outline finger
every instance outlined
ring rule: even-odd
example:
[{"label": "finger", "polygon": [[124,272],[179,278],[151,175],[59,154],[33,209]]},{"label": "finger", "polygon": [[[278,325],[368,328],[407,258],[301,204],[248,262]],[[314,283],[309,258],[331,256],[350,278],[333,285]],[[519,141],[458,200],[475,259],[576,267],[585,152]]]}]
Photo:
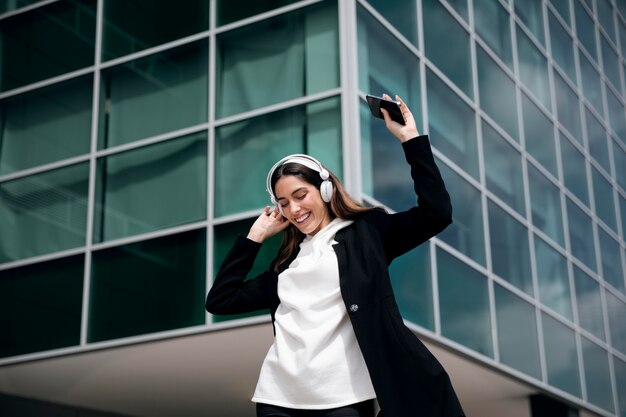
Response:
[{"label": "finger", "polygon": [[381,108],[380,110],[383,115],[384,120],[386,124],[387,125],[392,122],[391,118],[389,115],[389,114],[386,109]]}]

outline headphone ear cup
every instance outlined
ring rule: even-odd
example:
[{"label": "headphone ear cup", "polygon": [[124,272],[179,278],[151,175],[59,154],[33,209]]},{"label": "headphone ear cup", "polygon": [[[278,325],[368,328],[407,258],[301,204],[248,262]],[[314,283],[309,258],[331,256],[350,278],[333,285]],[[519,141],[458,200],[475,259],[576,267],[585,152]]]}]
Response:
[{"label": "headphone ear cup", "polygon": [[320,191],[322,199],[324,202],[328,203],[331,201],[333,193],[333,185],[331,181],[330,180],[326,180],[321,183],[320,187]]}]

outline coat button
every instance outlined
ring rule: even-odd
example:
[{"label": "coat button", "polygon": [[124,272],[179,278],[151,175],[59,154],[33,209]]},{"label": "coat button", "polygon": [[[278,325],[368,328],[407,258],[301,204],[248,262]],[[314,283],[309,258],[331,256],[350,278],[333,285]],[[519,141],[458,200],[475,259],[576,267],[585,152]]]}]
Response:
[{"label": "coat button", "polygon": [[359,307],[357,304],[352,304],[349,309],[352,313],[356,313],[358,311]]}]

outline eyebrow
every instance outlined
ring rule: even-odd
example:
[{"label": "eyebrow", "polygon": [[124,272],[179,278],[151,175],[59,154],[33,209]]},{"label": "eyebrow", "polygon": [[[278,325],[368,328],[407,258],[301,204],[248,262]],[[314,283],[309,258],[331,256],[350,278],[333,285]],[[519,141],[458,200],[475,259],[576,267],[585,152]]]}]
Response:
[{"label": "eyebrow", "polygon": [[[303,186],[298,188],[291,193],[292,196],[298,192],[302,190],[306,190],[306,187]],[[277,200],[281,200],[287,198],[285,197],[277,197]]]}]

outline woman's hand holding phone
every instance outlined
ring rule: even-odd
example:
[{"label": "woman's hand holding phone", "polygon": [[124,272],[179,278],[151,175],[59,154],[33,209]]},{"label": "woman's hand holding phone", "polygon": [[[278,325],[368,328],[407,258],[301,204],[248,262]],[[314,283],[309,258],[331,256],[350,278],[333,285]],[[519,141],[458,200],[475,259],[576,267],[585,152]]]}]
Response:
[{"label": "woman's hand holding phone", "polygon": [[[402,142],[409,140],[419,135],[413,115],[402,99],[396,95],[396,99],[399,103],[399,107],[405,122],[404,126],[397,122],[393,121],[388,111],[381,106],[380,110],[383,115],[387,129]],[[387,100],[391,100],[390,96],[384,93],[381,97]]]}]

